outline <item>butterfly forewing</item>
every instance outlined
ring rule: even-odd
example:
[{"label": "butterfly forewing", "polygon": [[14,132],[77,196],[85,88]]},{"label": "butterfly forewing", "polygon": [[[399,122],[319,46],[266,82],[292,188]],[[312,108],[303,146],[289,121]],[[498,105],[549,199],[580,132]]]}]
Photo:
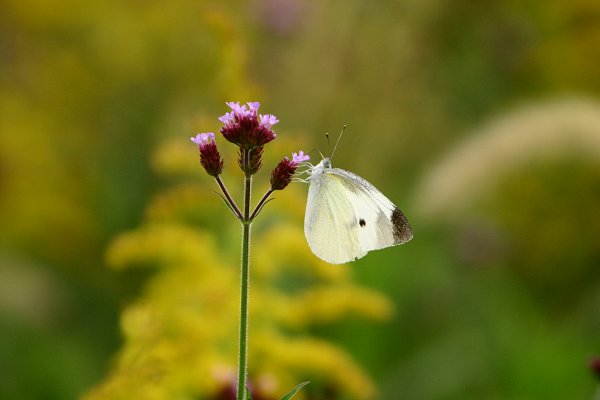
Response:
[{"label": "butterfly forewing", "polygon": [[355,229],[353,229],[356,222],[352,203],[342,180],[331,174],[322,174],[310,184],[305,219],[305,233],[309,246],[315,255],[327,262],[337,264],[352,261],[363,256],[367,252],[361,249],[359,238]]}]

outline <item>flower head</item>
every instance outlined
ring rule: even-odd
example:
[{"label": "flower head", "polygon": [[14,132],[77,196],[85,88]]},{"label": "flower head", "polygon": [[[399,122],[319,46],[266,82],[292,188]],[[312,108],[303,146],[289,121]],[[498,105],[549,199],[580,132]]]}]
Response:
[{"label": "flower head", "polygon": [[281,160],[272,172],[270,181],[272,190],[282,190],[289,185],[296,170],[300,163],[307,161],[311,158],[307,155],[305,155],[303,151],[299,151],[299,153],[292,153],[292,161],[287,157]]},{"label": "flower head", "polygon": [[223,167],[223,161],[218,151],[214,138],[214,133],[210,132],[205,133],[199,133],[194,137],[190,138],[194,143],[198,144],[200,155],[200,162],[208,174],[215,177],[221,174]]},{"label": "flower head", "polygon": [[277,118],[271,114],[259,115],[257,110],[260,106],[260,102],[248,102],[247,105],[242,105],[238,102],[229,102],[225,103],[232,109],[218,119],[224,124],[220,131],[227,140],[237,145],[243,150],[247,150],[262,146],[276,138],[275,132],[271,129],[273,125],[279,122]]}]

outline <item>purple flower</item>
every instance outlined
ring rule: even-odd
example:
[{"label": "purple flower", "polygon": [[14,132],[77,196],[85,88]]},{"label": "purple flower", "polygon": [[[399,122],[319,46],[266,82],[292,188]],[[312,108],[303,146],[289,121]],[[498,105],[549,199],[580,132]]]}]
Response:
[{"label": "purple flower", "polygon": [[191,141],[199,145],[200,148],[200,146],[204,146],[210,143],[210,142],[214,142],[214,133],[210,132],[207,133],[199,133],[194,137],[191,138]]},{"label": "purple flower", "polygon": [[275,116],[268,114],[259,116],[257,112],[260,106],[260,102],[248,102],[247,105],[242,105],[238,102],[228,102],[226,103],[232,110],[219,118],[224,125],[220,130],[225,139],[237,145],[243,150],[247,150],[262,146],[276,138],[276,135],[271,128],[275,124],[279,122]]},{"label": "purple flower", "polygon": [[307,154],[306,156],[302,150],[300,150],[299,153],[293,153],[292,156],[292,162],[290,163],[295,163],[296,165],[302,162],[304,162],[310,160],[310,158]]},{"label": "purple flower", "polygon": [[267,114],[263,115],[259,115],[260,122],[261,126],[265,127],[265,128],[269,129],[274,125],[278,123],[279,121],[274,115],[270,114]]},{"label": "purple flower", "polygon": [[280,161],[279,163],[272,172],[270,181],[272,190],[282,190],[289,185],[296,170],[300,163],[311,159],[307,154],[306,156],[302,150],[298,153],[292,153],[292,161],[287,157]]},{"label": "purple flower", "polygon": [[239,102],[226,102],[227,105],[231,108],[234,113],[246,113],[248,112],[247,107],[246,105],[242,105],[240,106]]},{"label": "purple flower", "polygon": [[229,123],[229,122],[234,120],[234,116],[233,112],[229,112],[224,115],[218,118],[219,120],[225,124]]},{"label": "purple flower", "polygon": [[250,111],[254,111],[256,112],[260,106],[260,103],[258,102],[249,102],[247,103]]},{"label": "purple flower", "polygon": [[210,132],[205,133],[199,133],[194,137],[190,138],[194,143],[198,144],[200,155],[200,161],[206,172],[210,175],[215,177],[221,174],[223,167],[223,161],[218,151],[214,138],[214,133]]}]

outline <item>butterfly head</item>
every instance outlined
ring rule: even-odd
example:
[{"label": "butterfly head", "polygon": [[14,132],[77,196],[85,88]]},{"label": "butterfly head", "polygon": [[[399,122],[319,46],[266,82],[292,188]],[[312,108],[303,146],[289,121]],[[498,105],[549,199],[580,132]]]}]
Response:
[{"label": "butterfly head", "polygon": [[327,169],[331,169],[332,167],[330,159],[331,158],[323,157],[321,161],[317,164],[313,166],[312,166],[306,171],[310,177],[317,177],[324,173]]}]

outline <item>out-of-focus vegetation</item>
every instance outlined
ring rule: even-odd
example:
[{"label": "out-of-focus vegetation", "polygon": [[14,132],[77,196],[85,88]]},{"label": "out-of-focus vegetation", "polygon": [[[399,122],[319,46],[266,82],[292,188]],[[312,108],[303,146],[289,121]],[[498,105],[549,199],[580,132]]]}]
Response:
[{"label": "out-of-focus vegetation", "polygon": [[[122,321],[125,343],[111,376],[88,396],[90,400],[131,398],[168,399],[177,397],[220,399],[223,392],[235,386],[238,343],[234,339],[239,317],[239,257],[237,240],[225,240],[215,244],[217,238],[238,238],[240,229],[238,220],[224,213],[223,202],[211,190],[213,182],[202,178],[195,157],[188,157],[190,144],[179,140],[158,151],[156,166],[173,171],[178,169],[189,178],[157,196],[150,204],[145,222],[141,228],[118,237],[108,249],[108,264],[114,267],[153,265],[159,267],[139,298],[124,310]],[[267,207],[269,215],[254,225],[253,272],[250,318],[252,330],[249,352],[251,361],[249,377],[256,398],[279,399],[300,379],[312,381],[306,398],[319,398],[323,396],[373,399],[374,386],[368,376],[338,346],[308,335],[307,330],[314,326],[326,326],[341,319],[356,315],[378,320],[387,319],[393,307],[381,294],[357,286],[350,281],[351,270],[342,265],[332,266],[315,258],[304,243],[302,224],[303,194],[295,187],[277,196],[277,201]],[[284,150],[279,142],[270,146],[270,153]],[[266,165],[276,165],[277,159],[271,156],[265,159]],[[224,174],[224,180],[232,181],[239,174]]]},{"label": "out-of-focus vegetation", "polygon": [[[212,191],[212,182],[200,171],[192,178],[186,163],[198,161],[195,147],[187,141],[197,131],[218,130],[215,117],[224,113],[226,100],[258,100],[280,119],[278,144],[266,149],[264,188],[271,163],[298,147],[326,151],[322,134],[349,125],[333,163],[366,177],[398,203],[412,223],[416,237],[407,245],[374,253],[342,269],[328,269],[312,260],[300,235],[305,188],[296,184],[267,206],[257,223],[254,254],[254,308],[250,334],[256,348],[249,362],[255,379],[272,369],[283,393],[303,375],[322,376],[321,388],[331,386],[350,398],[368,396],[372,382],[380,399],[589,399],[596,385],[586,361],[600,350],[600,160],[600,74],[600,4],[595,1],[453,1],[307,2],[296,0],[137,2],[95,1],[40,2],[7,0],[0,11],[0,367],[0,399],[68,399],[121,387],[146,388],[150,397],[184,386],[201,399],[215,394],[235,358],[235,304],[239,230]],[[317,361],[304,361],[308,370],[299,372],[291,360],[255,355],[270,349],[260,338],[273,329],[278,339],[319,341],[345,361],[319,374]],[[350,304],[327,295],[323,301],[285,302],[315,283],[317,271],[339,277],[328,282],[331,290],[362,288],[383,303]],[[374,323],[351,315],[388,310],[390,298],[396,311],[387,321]],[[362,393],[338,376],[347,367],[361,377]],[[236,190],[235,157],[226,158],[230,189]],[[220,296],[217,309],[195,310],[211,296]],[[152,243],[152,235],[176,242],[167,248]],[[145,329],[149,312],[162,329]],[[179,339],[199,341],[175,349],[170,345]],[[196,241],[205,258],[186,249]],[[152,268],[112,268],[134,264],[156,265]],[[283,271],[297,278],[274,279]],[[148,370],[154,356],[163,362]],[[125,389],[117,396],[136,397]],[[215,377],[196,376],[210,370]]]}]

